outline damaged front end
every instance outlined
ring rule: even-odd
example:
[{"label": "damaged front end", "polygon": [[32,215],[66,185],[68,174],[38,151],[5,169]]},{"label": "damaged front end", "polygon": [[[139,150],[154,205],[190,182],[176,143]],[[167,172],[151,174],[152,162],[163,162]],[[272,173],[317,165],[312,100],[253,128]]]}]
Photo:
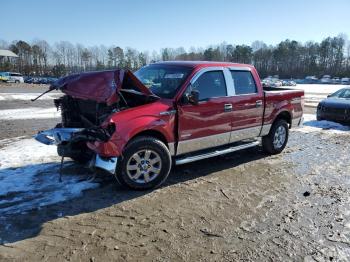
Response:
[{"label": "damaged front end", "polygon": [[56,145],[58,155],[62,157],[69,157],[78,162],[84,164],[89,162],[89,167],[102,169],[112,174],[115,173],[117,162],[117,157],[104,157],[91,151],[87,146],[86,143],[91,142],[93,143],[97,141],[101,143],[107,142],[115,131],[114,125],[109,125],[107,129],[101,127],[83,128],[63,128],[59,127],[39,132],[35,137],[36,140],[47,145]]},{"label": "damaged front end", "polygon": [[47,145],[56,145],[57,149],[58,155],[62,157],[69,157],[80,163],[89,164],[90,167],[102,169],[112,174],[116,171],[118,157],[120,153],[117,146],[111,138],[116,131],[116,127],[113,121],[109,121],[112,115],[128,108],[151,102],[157,99],[130,71],[116,70],[111,71],[91,72],[68,76],[60,79],[51,86],[50,90],[60,90],[65,94],[61,98],[53,100],[55,105],[61,112],[62,120],[55,128],[39,132],[35,137],[36,140]]}]

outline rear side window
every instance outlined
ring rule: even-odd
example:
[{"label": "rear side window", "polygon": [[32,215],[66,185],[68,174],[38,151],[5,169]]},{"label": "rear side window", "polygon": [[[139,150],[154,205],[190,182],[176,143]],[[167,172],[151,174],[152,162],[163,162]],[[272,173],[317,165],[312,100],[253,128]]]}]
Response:
[{"label": "rear side window", "polygon": [[257,88],[251,72],[247,71],[231,71],[231,74],[233,79],[235,91],[237,95],[252,94],[257,93]]},{"label": "rear side window", "polygon": [[193,88],[194,89],[199,91],[199,100],[207,100],[211,98],[227,96],[227,92],[225,80],[224,76],[222,71],[210,71],[202,74],[196,81],[192,86]]}]

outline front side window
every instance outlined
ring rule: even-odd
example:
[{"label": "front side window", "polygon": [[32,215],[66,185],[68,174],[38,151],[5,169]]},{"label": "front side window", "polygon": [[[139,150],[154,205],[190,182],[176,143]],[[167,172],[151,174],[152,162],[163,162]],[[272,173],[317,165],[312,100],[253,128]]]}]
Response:
[{"label": "front side window", "polygon": [[199,91],[199,100],[201,101],[210,99],[210,98],[227,96],[227,92],[225,80],[224,76],[222,71],[210,71],[202,74],[192,85],[192,90],[196,90]]},{"label": "front side window", "polygon": [[231,71],[232,79],[233,77],[234,86],[236,94],[237,95],[252,94],[257,93],[257,88],[251,72],[247,71]]},{"label": "front side window", "polygon": [[142,68],[135,72],[136,77],[147,87],[155,94],[160,97],[165,98],[173,98],[178,90],[184,82],[192,70],[192,68],[183,66],[159,65],[149,65]]}]

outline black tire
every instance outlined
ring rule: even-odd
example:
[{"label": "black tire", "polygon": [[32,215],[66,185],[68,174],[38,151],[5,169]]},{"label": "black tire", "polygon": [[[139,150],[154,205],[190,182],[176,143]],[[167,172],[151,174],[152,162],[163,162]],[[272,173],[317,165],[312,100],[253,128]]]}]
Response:
[{"label": "black tire", "polygon": [[[289,132],[289,128],[288,124],[285,120],[281,119],[278,119],[272,126],[268,135],[263,137],[262,139],[262,143],[263,149],[264,151],[270,154],[277,154],[281,153],[286,146],[287,142],[288,142]],[[281,130],[278,128],[283,128],[285,131],[285,138],[282,144],[280,145],[275,145],[274,140],[277,130]]]},{"label": "black tire", "polygon": [[322,121],[323,120],[318,114],[316,117],[317,122],[318,121]]},{"label": "black tire", "polygon": [[62,156],[63,155],[67,157],[69,157],[74,161],[80,164],[87,164],[92,158],[94,154],[93,151],[88,148],[85,143],[76,143],[68,147],[75,153],[66,153],[64,150],[63,152],[60,144],[57,148],[58,155]]},{"label": "black tire", "polygon": [[[142,137],[138,137],[131,141],[126,147],[120,162],[119,162],[115,176],[118,182],[123,185],[135,190],[145,190],[158,187],[167,179],[172,165],[172,161],[170,153],[166,145],[161,141],[153,137],[143,136]],[[147,179],[142,174],[137,180],[136,178],[138,173],[133,176],[129,174],[135,170],[127,170],[127,167],[132,167],[139,166],[135,172],[147,173]],[[159,168],[157,169],[159,173],[157,174],[151,171],[152,163],[146,161],[158,160],[159,159],[161,160],[157,162]],[[147,162],[144,170],[133,157],[137,154],[138,156],[142,155],[140,160]],[[142,156],[143,152],[147,152],[151,152],[151,156],[146,157],[146,153]],[[152,154],[155,158],[151,159]],[[146,181],[151,178],[153,180]],[[143,182],[138,181],[143,179]],[[135,163],[132,166],[131,163]]]},{"label": "black tire", "polygon": [[74,145],[75,148],[80,149],[77,151],[80,151],[80,154],[74,155],[73,154],[70,158],[77,163],[85,165],[86,164],[91,160],[94,155],[94,152],[88,148],[85,142],[81,142]]},{"label": "black tire", "polygon": [[72,160],[78,163],[83,165],[88,163],[92,158],[92,154],[85,153],[77,156],[74,156],[70,157]]}]

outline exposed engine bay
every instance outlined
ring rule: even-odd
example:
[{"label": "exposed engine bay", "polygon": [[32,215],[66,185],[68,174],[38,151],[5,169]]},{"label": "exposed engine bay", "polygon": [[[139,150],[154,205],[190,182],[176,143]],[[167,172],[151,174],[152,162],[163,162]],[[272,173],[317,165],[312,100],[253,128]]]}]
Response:
[{"label": "exposed engine bay", "polygon": [[45,144],[56,144],[58,153],[61,157],[69,157],[78,162],[85,163],[93,159],[95,153],[87,147],[87,142],[107,142],[116,130],[114,123],[109,123],[108,118],[114,114],[127,109],[150,103],[159,99],[158,97],[154,95],[129,71],[116,70],[114,71],[107,71],[86,73],[65,77],[55,82],[51,88],[60,90],[66,94],[59,98],[54,100],[54,105],[61,111],[62,121],[55,128],[48,130],[39,132],[36,137],[37,140]]}]

